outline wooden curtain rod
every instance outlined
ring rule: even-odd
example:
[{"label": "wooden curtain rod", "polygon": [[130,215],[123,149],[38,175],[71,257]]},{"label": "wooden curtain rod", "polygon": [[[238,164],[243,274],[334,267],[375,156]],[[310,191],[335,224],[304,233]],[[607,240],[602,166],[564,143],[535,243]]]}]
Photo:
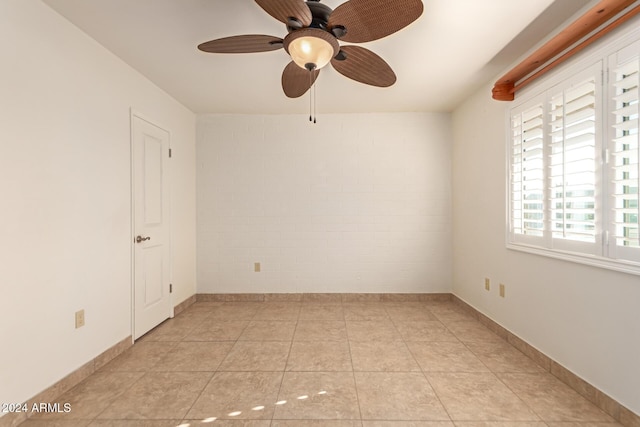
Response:
[{"label": "wooden curtain rod", "polygon": [[509,101],[514,100],[516,92],[554,68],[630,19],[640,13],[640,4],[633,8],[599,31],[567,51],[570,47],[635,2],[635,0],[601,0],[600,2],[525,59],[496,82],[492,91],[494,100]]}]

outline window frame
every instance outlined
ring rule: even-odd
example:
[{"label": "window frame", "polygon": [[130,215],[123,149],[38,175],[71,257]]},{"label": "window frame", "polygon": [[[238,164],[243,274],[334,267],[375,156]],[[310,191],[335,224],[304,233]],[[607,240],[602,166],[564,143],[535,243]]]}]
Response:
[{"label": "window frame", "polygon": [[[635,18],[628,26],[623,27],[613,36],[602,41],[518,94],[505,112],[506,134],[506,225],[505,242],[508,249],[594,266],[636,275],[640,275],[640,247],[618,247],[613,233],[614,199],[613,195],[615,186],[612,181],[613,165],[610,159],[610,153],[613,142],[613,117],[612,84],[610,74],[612,67],[612,57],[626,48],[636,45],[635,52],[640,59],[640,29],[635,28],[640,20]],[[550,135],[549,101],[553,94],[590,73],[595,74],[597,85],[595,140],[595,228],[595,242],[589,243],[554,238],[551,224],[550,145]],[[543,236],[537,236],[514,233],[514,189],[513,184],[514,162],[514,141],[512,120],[515,114],[523,112],[541,103],[543,111],[543,180],[544,184],[543,225]],[[615,256],[625,253],[625,259],[620,259]],[[519,206],[524,211],[524,197]],[[520,170],[521,178],[524,171]]]}]

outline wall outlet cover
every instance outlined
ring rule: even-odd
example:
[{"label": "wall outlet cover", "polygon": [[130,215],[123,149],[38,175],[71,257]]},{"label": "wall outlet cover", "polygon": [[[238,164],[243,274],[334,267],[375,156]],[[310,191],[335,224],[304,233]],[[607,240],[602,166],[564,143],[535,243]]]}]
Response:
[{"label": "wall outlet cover", "polygon": [[80,310],[75,313],[75,327],[76,329],[81,327],[85,325],[85,316],[84,309]]}]

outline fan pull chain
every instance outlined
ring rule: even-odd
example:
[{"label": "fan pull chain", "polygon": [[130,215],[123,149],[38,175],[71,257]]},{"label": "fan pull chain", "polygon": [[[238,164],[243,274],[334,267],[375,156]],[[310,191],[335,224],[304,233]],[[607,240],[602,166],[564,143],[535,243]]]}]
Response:
[{"label": "fan pull chain", "polygon": [[[310,112],[309,121],[311,122],[313,121],[312,117],[313,113],[313,106],[312,108],[313,102],[313,98],[311,90],[309,92],[309,108]],[[309,73],[310,89],[313,84],[313,81],[312,70],[309,70]]]},{"label": "fan pull chain", "polygon": [[313,123],[316,124],[317,112],[317,91],[316,93],[317,79],[313,86],[313,91],[314,109],[314,116]]},{"label": "fan pull chain", "polygon": [[314,77],[313,73],[316,69],[316,65],[312,63],[308,63],[305,67],[309,72],[309,100],[310,113],[309,120],[310,122],[317,123],[316,117],[317,115],[317,94],[315,86],[316,81],[314,81]]}]

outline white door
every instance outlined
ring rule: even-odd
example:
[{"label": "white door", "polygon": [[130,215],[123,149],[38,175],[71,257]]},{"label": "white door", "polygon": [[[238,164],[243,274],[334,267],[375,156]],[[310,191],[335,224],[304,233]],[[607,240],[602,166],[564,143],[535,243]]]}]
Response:
[{"label": "white door", "polygon": [[132,115],[133,190],[134,244],[134,282],[133,299],[134,321],[133,330],[135,340],[172,315],[170,292],[170,275],[169,186],[168,179],[169,133],[139,117]]}]

